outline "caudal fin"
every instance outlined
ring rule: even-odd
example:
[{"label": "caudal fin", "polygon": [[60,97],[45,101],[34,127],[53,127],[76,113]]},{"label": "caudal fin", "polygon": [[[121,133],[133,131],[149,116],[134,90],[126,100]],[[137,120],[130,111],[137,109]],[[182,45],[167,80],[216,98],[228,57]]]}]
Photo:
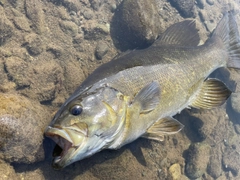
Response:
[{"label": "caudal fin", "polygon": [[230,12],[225,14],[217,26],[214,32],[212,37],[217,36],[221,38],[222,39],[227,50],[229,55],[229,59],[227,63],[227,67],[232,68],[239,68],[240,70],[240,45],[239,36],[238,27],[236,23],[234,15]]}]

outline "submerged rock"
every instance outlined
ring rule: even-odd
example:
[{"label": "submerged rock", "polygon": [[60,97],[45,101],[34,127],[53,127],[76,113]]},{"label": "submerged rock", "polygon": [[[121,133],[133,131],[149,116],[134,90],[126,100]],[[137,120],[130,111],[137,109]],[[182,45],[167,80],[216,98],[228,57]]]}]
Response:
[{"label": "submerged rock", "polygon": [[95,54],[97,59],[101,60],[106,53],[107,53],[108,49],[109,49],[107,44],[104,42],[101,41],[99,42],[98,43],[95,50]]},{"label": "submerged rock", "polygon": [[[147,46],[154,42],[154,40],[158,37],[160,29],[160,22],[159,24],[160,19],[158,13],[157,4],[155,0],[146,1],[144,0],[137,1],[133,0],[125,0],[119,8],[120,8],[119,19],[119,23],[115,24],[122,27],[118,30],[123,32],[119,32],[119,41],[124,40],[129,44],[131,49],[138,47],[142,48]],[[116,20],[118,19],[116,16]]]},{"label": "submerged rock", "polygon": [[231,105],[235,112],[240,113],[240,93],[232,93],[231,98],[230,96],[231,100]]},{"label": "submerged rock", "polygon": [[186,173],[189,178],[194,179],[201,177],[206,170],[208,162],[209,162],[210,148],[211,147],[207,144],[203,143],[193,143],[195,144],[191,144],[188,151],[188,155],[186,165]]},{"label": "submerged rock", "polygon": [[5,14],[4,11],[3,7],[0,6],[0,46],[4,45],[8,40],[8,39],[12,37],[13,33],[13,26],[11,22],[7,19]]},{"label": "submerged rock", "polygon": [[176,7],[176,8],[183,17],[193,17],[195,15],[194,11],[195,1],[193,0],[171,0],[172,5],[175,7]]},{"label": "submerged rock", "polygon": [[47,110],[36,101],[30,101],[26,98],[22,96],[15,94],[6,94],[0,93],[0,142],[0,158],[6,160],[7,162],[30,163],[36,162],[44,159],[44,151],[42,145],[43,136],[43,132],[45,128],[48,123],[50,115]]},{"label": "submerged rock", "polygon": [[33,25],[34,26],[32,26],[36,33],[37,32],[38,34],[42,34],[45,30],[46,25],[45,20],[44,14],[42,9],[42,5],[41,1],[36,0],[33,0],[29,1],[25,1],[25,6],[24,4],[27,17],[28,17],[31,21]]},{"label": "submerged rock", "polygon": [[9,179],[14,180],[19,180],[19,178],[15,172],[12,166],[11,166],[7,163],[3,162],[5,161],[0,160],[0,179],[3,180],[11,180]]}]

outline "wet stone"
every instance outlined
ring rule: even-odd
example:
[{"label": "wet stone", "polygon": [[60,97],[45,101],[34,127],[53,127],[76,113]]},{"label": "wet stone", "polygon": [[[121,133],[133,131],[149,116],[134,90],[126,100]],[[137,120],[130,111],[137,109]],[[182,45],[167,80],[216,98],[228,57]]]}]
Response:
[{"label": "wet stone", "polygon": [[97,11],[97,9],[98,11],[101,4],[101,0],[89,0],[90,3],[92,8]]},{"label": "wet stone", "polygon": [[181,174],[181,168],[180,164],[176,164],[178,163],[171,165],[169,169],[169,175],[171,180],[186,180],[189,179],[185,176]]},{"label": "wet stone", "polygon": [[235,111],[238,113],[240,113],[240,93],[232,93],[231,98],[231,103],[232,107],[234,110]]},{"label": "wet stone", "polygon": [[143,0],[136,1],[134,0],[125,0],[122,4],[120,11],[120,17],[121,29],[118,31],[123,31],[118,33],[119,35],[120,33],[119,40],[120,41],[126,40],[130,47],[128,48],[133,49],[137,48],[135,47],[141,47],[139,48],[145,47],[150,44],[153,43],[158,36],[161,28],[159,23],[160,19],[158,15],[158,11],[156,1],[154,0],[147,1]]},{"label": "wet stone", "polygon": [[35,34],[30,34],[26,36],[25,39],[26,42],[25,43],[27,50],[29,53],[29,54],[34,56],[38,55],[43,52],[44,48],[42,39],[37,35]]},{"label": "wet stone", "polygon": [[0,109],[0,157],[8,162],[27,163],[31,163],[43,160],[44,158],[44,151],[42,145],[43,135],[43,131],[48,123],[50,115],[46,109],[37,102],[32,100],[31,101],[24,97],[16,94],[12,94],[0,93],[0,102],[1,100]]},{"label": "wet stone", "polygon": [[238,134],[240,134],[240,124],[236,124],[234,125],[235,129],[235,132]]},{"label": "wet stone", "polygon": [[59,24],[62,31],[66,34],[72,36],[76,36],[78,32],[78,26],[74,23],[70,21],[60,21]]},{"label": "wet stone", "polygon": [[240,166],[239,161],[240,163],[240,156],[239,152],[231,150],[232,149],[228,149],[228,150],[224,152],[223,159],[223,164],[224,168],[228,171],[232,171],[230,172],[235,176],[237,176],[239,174]]},{"label": "wet stone", "polygon": [[4,45],[12,36],[13,34],[13,26],[10,21],[6,18],[5,17],[4,9],[0,6],[0,46]]},{"label": "wet stone", "polygon": [[202,9],[204,9],[205,4],[205,0],[197,0],[197,5]]},{"label": "wet stone", "polygon": [[40,1],[36,0],[33,0],[29,1],[25,1],[25,9],[27,17],[30,19],[33,25],[34,26],[32,26],[36,33],[40,34],[44,32],[46,25],[45,26],[44,14],[42,8],[42,3]]},{"label": "wet stone", "polygon": [[170,1],[172,5],[176,8],[183,17],[194,17],[195,13],[194,10],[195,12],[195,0],[172,0]]},{"label": "wet stone", "polygon": [[0,179],[3,180],[19,180],[19,178],[15,172],[13,167],[7,163],[6,163],[2,160],[0,160]]},{"label": "wet stone", "polygon": [[88,20],[91,19],[92,19],[93,15],[93,13],[90,9],[86,9],[82,14],[83,14],[84,18]]},{"label": "wet stone", "polygon": [[222,166],[221,159],[216,157],[217,156],[212,156],[211,155],[210,160],[207,170],[209,175],[215,179],[216,179],[221,175],[222,171]]},{"label": "wet stone", "polygon": [[101,41],[99,42],[98,43],[95,50],[95,54],[97,59],[101,60],[106,53],[107,53],[109,48],[107,44],[104,42]]},{"label": "wet stone", "polygon": [[201,177],[206,170],[208,162],[209,162],[210,148],[211,147],[207,144],[203,143],[193,143],[195,144],[191,144],[189,148],[188,153],[186,165],[186,173],[189,178],[191,178],[195,179]]},{"label": "wet stone", "polygon": [[31,29],[27,19],[24,17],[16,17],[13,19],[14,23],[14,24],[18,29],[23,30],[29,32],[31,31]]},{"label": "wet stone", "polygon": [[206,1],[209,5],[213,5],[214,4],[214,0],[206,0]]}]

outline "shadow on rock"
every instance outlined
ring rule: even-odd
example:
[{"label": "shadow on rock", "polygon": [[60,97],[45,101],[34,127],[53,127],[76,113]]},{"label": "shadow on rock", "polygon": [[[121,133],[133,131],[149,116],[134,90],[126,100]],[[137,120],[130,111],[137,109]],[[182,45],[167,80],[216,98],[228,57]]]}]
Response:
[{"label": "shadow on rock", "polygon": [[[204,137],[202,137],[200,130],[203,126],[203,124],[204,124],[202,120],[198,118],[193,116],[190,114],[190,110],[185,110],[183,111],[182,111],[181,115],[177,115],[176,118],[176,119],[180,121],[184,126],[183,130],[186,135],[190,140],[192,142],[200,142],[204,140]],[[198,111],[195,109],[191,109],[191,111]]]}]

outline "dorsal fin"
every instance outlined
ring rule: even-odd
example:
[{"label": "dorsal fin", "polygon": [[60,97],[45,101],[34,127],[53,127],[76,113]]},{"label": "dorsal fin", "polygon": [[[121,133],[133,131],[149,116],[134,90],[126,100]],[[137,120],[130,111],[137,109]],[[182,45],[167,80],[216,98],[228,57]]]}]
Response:
[{"label": "dorsal fin", "polygon": [[190,46],[196,46],[199,44],[200,38],[198,32],[198,31],[196,28],[196,21],[194,20],[187,20],[177,23],[174,24],[168,28],[167,29],[160,37],[161,38],[157,39],[153,45],[153,46],[170,45]]}]

